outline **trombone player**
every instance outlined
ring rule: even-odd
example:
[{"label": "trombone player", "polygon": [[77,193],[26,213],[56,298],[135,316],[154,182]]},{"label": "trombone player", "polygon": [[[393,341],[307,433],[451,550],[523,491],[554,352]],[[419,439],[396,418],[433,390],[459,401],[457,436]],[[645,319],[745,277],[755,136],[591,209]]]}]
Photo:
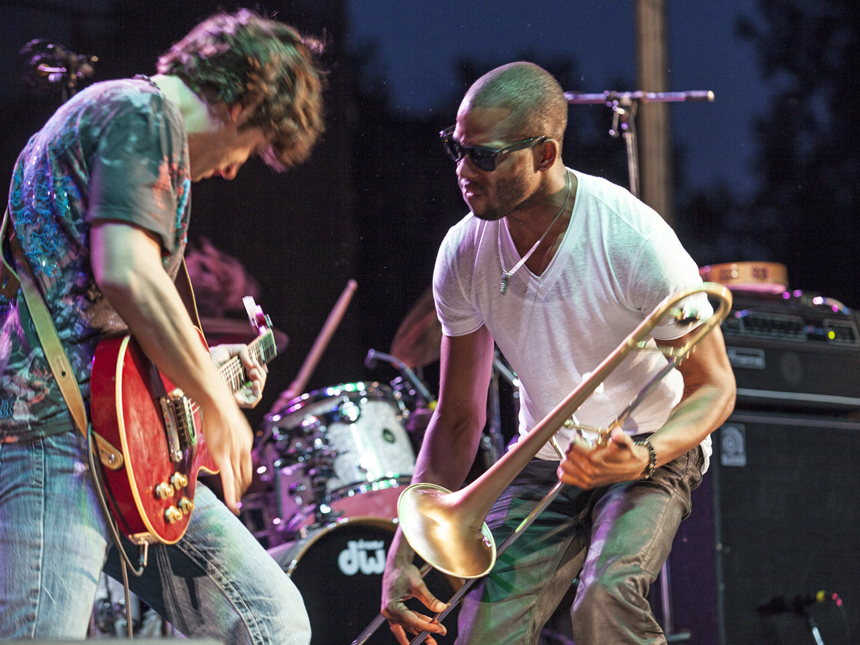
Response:
[{"label": "trombone player", "polygon": [[[418,458],[413,481],[434,483],[454,491],[462,485],[480,443],[495,342],[521,379],[519,433],[525,435],[595,368],[668,294],[701,283],[696,266],[668,225],[653,211],[621,187],[565,167],[560,153],[567,120],[567,103],[558,81],[537,65],[519,62],[493,69],[470,86],[459,108],[455,125],[440,134],[456,166],[457,180],[471,213],[450,229],[438,253],[433,284],[436,307],[443,328],[440,397]],[[556,436],[564,458],[547,444],[497,499],[486,521],[498,542],[510,533],[560,479],[569,485],[464,599],[460,612],[457,644],[536,644],[542,627],[576,577],[581,578],[570,614],[576,645],[666,643],[645,596],[667,557],[679,523],[690,513],[690,496],[709,464],[711,434],[732,412],[736,388],[719,327],[698,345],[696,352],[663,380],[622,427],[613,429],[607,444],[595,445],[564,426]],[[403,604],[413,596],[434,613],[446,606],[428,591],[412,561],[415,554],[398,529],[389,554],[383,582],[382,610],[400,644],[423,630],[443,636],[447,628]],[[667,361],[658,351],[630,355],[577,411],[578,423],[595,427],[609,423]],[[663,323],[651,333],[658,346],[680,346],[692,329]],[[711,311],[703,293],[700,313]]]}]

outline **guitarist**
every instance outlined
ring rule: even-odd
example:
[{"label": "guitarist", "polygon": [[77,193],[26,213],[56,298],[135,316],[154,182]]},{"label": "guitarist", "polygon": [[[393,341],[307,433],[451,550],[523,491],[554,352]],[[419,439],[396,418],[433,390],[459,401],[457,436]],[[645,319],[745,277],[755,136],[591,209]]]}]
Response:
[{"label": "guitarist", "polygon": [[[240,345],[204,350],[174,282],[187,239],[191,182],[217,175],[231,180],[247,159],[256,154],[278,171],[305,160],[322,130],[322,72],[315,57],[320,47],[289,26],[241,9],[237,14],[218,14],[203,22],[158,60],[158,75],[94,84],[63,105],[25,147],[16,164],[9,197],[10,227],[42,293],[85,400],[89,399],[92,360],[96,344],[106,336],[130,331],[153,363],[200,406],[208,450],[220,470],[226,506],[200,485],[187,533],[176,545],[154,545],[142,577],[131,579],[131,590],[188,637],[212,637],[230,643],[308,643],[310,625],[298,590],[235,516],[241,495],[251,480],[252,431],[239,406],[253,407],[260,399],[266,371]],[[87,443],[74,424],[31,323],[20,290],[0,298],[0,639],[84,639],[101,570],[116,577],[121,570],[88,470]],[[253,385],[234,399],[215,364],[239,355]],[[14,244],[3,244],[7,260]]]}]

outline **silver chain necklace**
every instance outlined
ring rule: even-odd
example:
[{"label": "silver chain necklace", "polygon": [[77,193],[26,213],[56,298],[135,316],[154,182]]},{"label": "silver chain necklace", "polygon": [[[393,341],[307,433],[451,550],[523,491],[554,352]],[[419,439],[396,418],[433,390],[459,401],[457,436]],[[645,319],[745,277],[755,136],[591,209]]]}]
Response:
[{"label": "silver chain necklace", "polygon": [[566,170],[568,192],[564,204],[549,226],[543,234],[531,248],[510,271],[505,270],[502,252],[501,237],[501,225],[500,223],[498,239],[500,265],[502,269],[500,291],[502,295],[506,294],[508,283],[508,279],[516,273],[526,262],[535,251],[555,224],[566,208],[571,193],[572,183],[570,176],[570,172]]}]

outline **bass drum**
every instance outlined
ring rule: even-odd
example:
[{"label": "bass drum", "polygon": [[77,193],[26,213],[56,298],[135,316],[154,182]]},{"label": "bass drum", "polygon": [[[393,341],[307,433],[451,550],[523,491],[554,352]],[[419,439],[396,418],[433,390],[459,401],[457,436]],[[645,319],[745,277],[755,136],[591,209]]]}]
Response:
[{"label": "bass drum", "polygon": [[[386,557],[396,526],[395,522],[375,517],[347,518],[310,531],[299,540],[273,548],[269,552],[294,582],[302,594],[310,619],[312,631],[311,645],[333,645],[351,643],[379,613],[383,574]],[[453,593],[458,582],[432,570],[425,579],[432,593],[446,602]],[[387,624],[383,624],[368,642],[375,644],[397,645]],[[456,608],[444,620],[449,636],[436,638],[440,644],[453,643],[456,637]],[[425,615],[430,613],[413,599],[406,604]]]}]

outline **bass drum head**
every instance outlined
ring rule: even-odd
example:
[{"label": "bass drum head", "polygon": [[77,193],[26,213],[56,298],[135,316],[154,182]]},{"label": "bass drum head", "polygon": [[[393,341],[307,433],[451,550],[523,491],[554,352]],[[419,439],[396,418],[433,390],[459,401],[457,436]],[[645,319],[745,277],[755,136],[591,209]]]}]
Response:
[{"label": "bass drum head", "polygon": [[[345,645],[354,641],[380,612],[382,579],[386,556],[396,528],[396,522],[374,517],[349,518],[314,530],[299,540],[270,549],[269,553],[291,577],[301,593],[310,618],[312,632],[311,645]],[[456,582],[432,570],[425,579],[432,593],[445,602],[453,594]],[[367,642],[375,644],[398,645],[385,622]],[[440,644],[453,643],[456,637],[456,608],[443,620],[449,632],[447,637],[436,637]],[[427,615],[429,611],[414,600],[407,603],[410,607]]]}]

